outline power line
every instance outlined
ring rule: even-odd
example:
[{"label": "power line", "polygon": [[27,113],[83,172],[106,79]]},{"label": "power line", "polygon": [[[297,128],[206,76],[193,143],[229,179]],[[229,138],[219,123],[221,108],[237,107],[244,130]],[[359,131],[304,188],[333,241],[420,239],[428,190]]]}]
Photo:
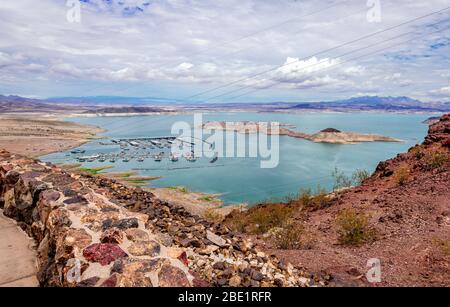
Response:
[{"label": "power line", "polygon": [[[411,31],[404,33],[372,44],[341,54],[335,57],[338,58],[343,57],[351,54],[356,53],[362,50],[368,49],[370,48],[396,39],[413,33],[416,33],[416,31]],[[246,85],[234,90],[229,91],[222,94],[207,98],[207,100],[210,100],[222,97],[233,93],[238,92],[244,89],[249,88],[259,83],[266,81],[265,79],[262,79],[250,85]],[[320,61],[312,64],[301,68],[302,70],[305,69],[311,68],[315,66],[317,66],[326,62],[328,60],[322,60]],[[439,22],[429,25],[432,26],[440,23]],[[270,78],[267,80],[274,80],[274,78]],[[320,71],[322,69],[320,69],[316,71]]]},{"label": "power line", "polygon": [[411,23],[428,17],[437,14],[441,13],[449,9],[450,7],[446,7],[446,8],[436,11],[427,14],[387,28],[382,30],[378,31],[372,33],[344,43],[331,48],[326,49],[318,52],[312,55],[299,59],[280,65],[278,65],[270,69],[265,70],[258,73],[253,74],[247,77],[239,79],[211,89],[190,96],[184,99],[189,100],[196,97],[215,91],[219,89],[225,88],[237,83],[245,81],[278,69],[298,62],[306,60],[312,57],[317,56],[324,53],[338,49],[345,46],[350,45],[354,43],[389,31]]},{"label": "power line", "polygon": [[[375,54],[399,45],[415,40],[417,38],[413,38],[396,44],[391,45],[387,47],[379,49],[373,52],[368,53],[360,56],[349,59],[345,61],[334,64],[331,66],[326,68],[326,69],[330,69],[330,67],[334,67],[332,69],[336,68],[336,67],[351,61]],[[249,94],[258,91],[268,89],[266,88],[255,89],[239,95],[228,98],[224,100],[229,100],[238,98]],[[448,27],[443,29],[429,33],[426,34],[432,34],[444,31],[450,28]],[[322,69],[321,69],[317,71],[324,70]]]},{"label": "power line", "polygon": [[[302,18],[309,17],[320,13],[342,4],[348,2],[348,0],[343,0],[326,7],[310,13],[297,17],[289,19],[277,24],[274,24],[265,28],[255,31],[233,40],[227,41],[222,42],[207,48],[199,52],[194,52],[186,56],[188,58],[207,53],[209,51],[228,45],[232,44],[268,31],[273,29],[293,22]],[[158,69],[171,64],[179,61],[170,61],[162,64],[155,68]]]}]

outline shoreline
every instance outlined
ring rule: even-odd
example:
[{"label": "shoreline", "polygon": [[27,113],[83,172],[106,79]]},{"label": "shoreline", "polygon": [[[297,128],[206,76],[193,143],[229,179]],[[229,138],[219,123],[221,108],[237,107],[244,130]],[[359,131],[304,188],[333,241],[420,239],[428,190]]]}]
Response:
[{"label": "shoreline", "polygon": [[205,113],[209,114],[214,113],[246,113],[250,112],[268,114],[306,114],[310,113],[319,114],[354,114],[358,113],[371,114],[397,114],[401,115],[416,114],[438,116],[446,113],[445,112],[433,111],[419,111],[375,110],[344,110],[340,111],[336,110],[316,110],[312,109],[296,110],[269,110],[247,109],[229,109],[231,110],[223,109],[218,110],[210,109],[187,109],[185,110],[181,109],[176,111],[156,112],[130,113],[103,113],[99,114],[77,113],[68,113],[64,115],[69,118],[74,117],[94,118],[97,117],[127,117],[150,116],[159,116],[163,115],[167,116],[188,115],[199,113]]},{"label": "shoreline", "polygon": [[[151,191],[155,191],[159,198],[168,202],[182,204],[184,203],[186,208],[190,208],[191,212],[196,212],[202,215],[206,214],[209,209],[212,209],[220,213],[227,212],[232,208],[247,207],[245,204],[231,204],[223,205],[223,202],[218,203],[213,199],[217,199],[217,195],[210,195],[205,193],[188,191],[188,193],[180,192],[175,190],[170,187],[156,188],[150,186],[146,187],[140,186],[140,187]],[[41,152],[33,157],[40,157],[47,154],[57,152],[62,152],[74,148],[76,148],[91,141],[93,139],[83,138],[84,139],[79,139],[69,144],[66,143],[65,146],[58,147],[43,153]],[[50,120],[74,124],[73,122],[70,122],[70,117],[68,113],[63,116],[54,114],[42,116],[42,113],[40,118],[45,118],[45,120]],[[98,126],[75,124],[91,130],[90,138],[95,138],[97,134],[106,131]],[[132,182],[126,182],[127,185],[133,186]],[[173,111],[166,115],[176,115]],[[152,113],[152,115],[164,115],[159,113],[158,114]],[[206,201],[203,199],[211,199],[211,201]],[[209,112],[213,114],[218,112]],[[128,115],[131,116],[137,116],[139,115]],[[108,177],[107,173],[104,174]],[[2,147],[1,142],[0,147]]]},{"label": "shoreline", "polygon": [[272,131],[272,126],[265,123],[261,123],[248,121],[235,122],[231,123],[220,121],[206,122],[205,124],[198,128],[209,131],[214,130],[236,132],[240,134],[260,134],[285,136],[293,138],[302,139],[316,143],[326,143],[348,145],[366,142],[402,142],[402,140],[387,136],[376,134],[349,132],[345,132],[330,128],[312,134],[288,129],[291,128],[295,128],[295,126],[288,124],[280,124],[276,131]]}]

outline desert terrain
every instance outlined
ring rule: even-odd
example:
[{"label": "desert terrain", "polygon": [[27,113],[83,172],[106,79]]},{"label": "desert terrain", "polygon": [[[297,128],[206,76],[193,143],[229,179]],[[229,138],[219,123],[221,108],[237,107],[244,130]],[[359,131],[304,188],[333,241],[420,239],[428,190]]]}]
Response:
[{"label": "desert terrain", "polygon": [[66,150],[77,147],[88,141],[89,139],[94,138],[96,134],[104,131],[98,127],[78,124],[76,123],[63,121],[53,116],[44,117],[42,115],[38,117],[31,114],[26,115],[4,115],[0,116],[0,147],[14,153],[22,154],[31,157],[39,157],[51,153]]}]

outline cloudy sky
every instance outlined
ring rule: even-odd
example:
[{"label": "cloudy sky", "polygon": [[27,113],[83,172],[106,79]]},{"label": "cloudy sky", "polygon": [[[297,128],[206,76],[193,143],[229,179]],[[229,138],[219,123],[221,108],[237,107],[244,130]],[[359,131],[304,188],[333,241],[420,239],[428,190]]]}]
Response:
[{"label": "cloudy sky", "polygon": [[77,0],[16,0],[0,2],[0,94],[15,94],[32,97],[77,96],[115,96],[156,97],[185,102],[221,102],[308,101],[331,100],[361,95],[405,95],[424,100],[450,100],[450,9],[422,18],[421,17],[450,7],[450,0],[322,0],[79,0],[81,19],[77,20]]}]

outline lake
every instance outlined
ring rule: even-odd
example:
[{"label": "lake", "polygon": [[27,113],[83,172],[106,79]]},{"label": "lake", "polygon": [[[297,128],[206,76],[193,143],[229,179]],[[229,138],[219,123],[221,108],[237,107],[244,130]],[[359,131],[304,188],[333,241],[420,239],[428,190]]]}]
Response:
[{"label": "lake", "polygon": [[[189,190],[222,195],[221,199],[227,204],[247,202],[251,204],[270,199],[279,199],[307,188],[315,189],[319,186],[329,190],[333,187],[332,171],[337,168],[349,176],[357,169],[363,169],[372,172],[380,161],[391,158],[423,140],[427,132],[428,126],[422,122],[432,115],[428,114],[362,113],[310,113],[292,114],[270,113],[203,113],[203,121],[256,121],[267,122],[274,121],[295,126],[294,130],[311,133],[330,127],[345,131],[380,134],[404,140],[404,142],[394,143],[375,142],[352,145],[341,145],[314,143],[306,140],[280,136],[280,160],[278,166],[272,169],[262,169],[258,158],[221,158],[215,163],[210,163],[210,159],[201,158],[194,162],[189,162],[182,158],[177,162],[172,162],[166,158],[159,162],[150,159],[140,162],[133,160],[126,162],[118,160],[113,164],[107,161],[102,163],[97,161],[83,163],[83,167],[115,166],[107,171],[113,172],[139,169],[140,174],[146,176],[161,176],[161,179],[149,182],[150,187],[186,186]],[[165,136],[171,135],[172,124],[179,121],[193,123],[193,115],[155,115],[151,116],[108,117],[83,117],[66,119],[80,123],[97,125],[108,131],[99,136],[114,139]],[[109,141],[105,139],[92,141],[80,147],[86,151],[83,155],[92,155],[100,153],[115,153],[120,151],[119,146],[106,146],[99,143]],[[57,163],[76,163],[74,156],[63,152],[46,155],[42,160]]]}]

